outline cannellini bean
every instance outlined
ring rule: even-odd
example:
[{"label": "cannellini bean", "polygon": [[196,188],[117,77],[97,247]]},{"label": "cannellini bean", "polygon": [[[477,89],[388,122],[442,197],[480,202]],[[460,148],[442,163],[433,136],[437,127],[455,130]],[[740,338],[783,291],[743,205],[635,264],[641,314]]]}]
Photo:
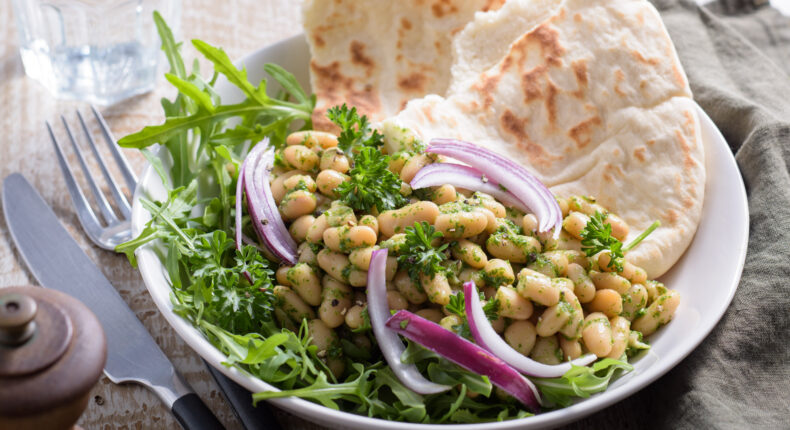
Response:
[{"label": "cannellini bean", "polygon": [[453,327],[462,324],[463,321],[461,319],[458,315],[453,314],[444,317],[440,320],[439,324],[444,328],[451,331],[454,331]]},{"label": "cannellini bean", "polygon": [[320,170],[332,170],[341,173],[347,173],[350,167],[349,161],[345,154],[336,148],[325,149],[321,154],[319,165]]},{"label": "cannellini bean", "polygon": [[414,156],[410,158],[400,170],[400,178],[404,183],[409,183],[417,173],[420,170],[427,165],[432,163],[433,160],[431,158],[428,154],[423,153]]},{"label": "cannellini bean", "polygon": [[491,320],[491,325],[495,332],[501,334],[504,332],[506,325],[506,321],[504,317],[500,316],[498,318],[492,321]]},{"label": "cannellini bean", "polygon": [[485,208],[477,207],[476,211],[481,213],[485,216],[487,221],[484,232],[480,233],[486,233],[490,234],[494,233],[497,229],[499,225],[499,220],[503,218],[497,218],[492,211]]},{"label": "cannellini bean", "polygon": [[340,326],[345,322],[345,315],[352,304],[351,298],[353,293],[349,286],[336,280],[330,276],[324,276],[322,281],[323,287],[322,294],[322,298],[318,312],[319,317],[328,327],[333,328]]},{"label": "cannellini bean", "polygon": [[621,218],[615,214],[609,213],[604,221],[605,224],[611,225],[612,231],[612,236],[621,241],[625,240],[627,236],[629,231],[629,227],[627,223]]},{"label": "cannellini bean", "polygon": [[445,184],[436,188],[432,194],[431,200],[438,205],[441,205],[447,203],[452,202],[456,200],[456,191],[454,186],[449,184]]},{"label": "cannellini bean", "polygon": [[581,303],[587,303],[593,300],[596,290],[595,286],[583,267],[575,263],[570,263],[567,270],[569,279],[574,283],[574,292]]},{"label": "cannellini bean", "polygon": [[536,325],[537,335],[545,337],[553,335],[559,331],[570,319],[574,311],[573,307],[566,302],[561,301],[556,304],[545,309],[538,320]]},{"label": "cannellini bean", "polygon": [[[622,271],[618,274],[633,283],[644,283],[647,279],[647,275],[645,270],[627,261],[622,260]],[[597,259],[597,265],[602,271],[609,272],[615,272],[617,268],[613,265],[610,265],[611,259],[611,253],[608,251],[603,251],[595,256]]]},{"label": "cannellini bean", "polygon": [[313,212],[317,206],[315,195],[307,190],[296,190],[288,193],[280,203],[279,208],[282,215],[285,220],[293,220],[303,215],[309,214]]},{"label": "cannellini bean", "polygon": [[441,311],[437,309],[429,308],[424,308],[426,309],[421,309],[416,312],[416,314],[435,323],[439,324],[444,316]]},{"label": "cannellini bean", "polygon": [[536,253],[541,251],[542,247],[539,241],[534,237],[515,234],[506,234],[496,233],[489,236],[486,242],[486,247],[489,253],[498,258],[510,261],[512,263],[526,263],[528,260],[528,255],[532,253]]},{"label": "cannellini bean", "polygon": [[311,338],[311,344],[316,346],[320,357],[322,350],[325,354],[329,348],[338,342],[338,338],[334,331],[330,328],[320,319],[314,319],[308,322],[308,328]]},{"label": "cannellini bean", "polygon": [[507,213],[505,206],[498,202],[494,199],[486,194],[480,193],[475,194],[479,197],[480,205],[484,208],[492,212],[496,218],[505,218]]},{"label": "cannellini bean", "polygon": [[477,211],[462,211],[450,213],[442,213],[437,216],[435,220],[435,226],[436,230],[442,233],[446,239],[457,239],[466,238],[477,235],[485,230],[488,224],[488,219],[484,213],[476,210]]},{"label": "cannellini bean", "polygon": [[315,318],[315,314],[313,310],[308,304],[304,302],[298,294],[289,288],[284,286],[278,285],[273,290],[273,294],[277,300],[277,307],[281,308],[293,321],[298,322],[304,319],[311,319]]},{"label": "cannellini bean", "polygon": [[[584,252],[574,249],[568,249],[562,251],[568,259],[569,264],[574,263],[580,266],[586,270],[589,269],[590,263]],[[561,235],[565,233],[561,233]]]},{"label": "cannellini bean", "polygon": [[359,220],[359,226],[366,226],[370,228],[378,235],[379,231],[379,226],[377,218],[371,215],[363,215]]},{"label": "cannellini bean", "polygon": [[589,220],[588,216],[580,212],[576,212],[572,211],[564,218],[563,223],[563,228],[574,237],[580,240],[582,239],[581,234]]},{"label": "cannellini bean", "polygon": [[323,231],[323,240],[325,245],[330,249],[336,252],[348,252],[356,248],[369,247],[375,245],[377,238],[375,232],[370,227],[362,226],[342,226],[340,227],[330,227]]},{"label": "cannellini bean", "polygon": [[563,251],[549,251],[542,254],[545,258],[553,264],[556,276],[567,276],[567,269],[569,264],[569,260],[566,253]]},{"label": "cannellini bean", "polygon": [[563,354],[563,361],[570,361],[581,357],[582,353],[582,348],[581,344],[578,339],[568,339],[563,336],[559,336],[559,345],[561,350]]},{"label": "cannellini bean", "polygon": [[411,227],[417,222],[426,222],[433,225],[439,215],[439,208],[435,203],[426,201],[421,201],[416,203],[410,204],[396,210],[391,210],[383,212],[378,216],[379,229],[383,236],[390,237],[397,233],[403,232],[406,227]]},{"label": "cannellini bean", "polygon": [[563,217],[567,216],[570,210],[568,199],[567,199],[560,197],[556,197],[556,200],[561,211]]},{"label": "cannellini bean", "polygon": [[557,304],[560,299],[560,290],[553,285],[550,278],[542,274],[526,268],[519,271],[518,278],[517,291],[523,297],[543,306],[552,306]]},{"label": "cannellini bean", "polygon": [[495,297],[499,304],[498,314],[501,316],[517,320],[526,320],[533,314],[533,307],[532,302],[520,296],[514,288],[506,286],[500,286],[497,290]]},{"label": "cannellini bean", "polygon": [[460,260],[467,265],[476,269],[482,269],[488,262],[487,256],[483,250],[482,247],[466,239],[461,239],[451,249],[451,251],[453,258]]},{"label": "cannellini bean", "polygon": [[607,317],[612,318],[618,315],[622,312],[622,298],[618,292],[610,289],[601,289],[596,291],[594,298],[591,302],[587,303],[587,308],[592,312],[599,312],[607,315]]},{"label": "cannellini bean", "polygon": [[556,336],[542,337],[539,336],[536,341],[529,356],[534,360],[544,364],[553,365],[561,363],[561,359],[563,354],[559,347],[558,341]]},{"label": "cannellini bean", "polygon": [[323,239],[323,233],[329,226],[325,212],[317,217],[312,225],[308,229],[306,237],[306,241],[310,243],[315,244],[321,243]]},{"label": "cannellini bean", "polygon": [[653,280],[648,280],[643,283],[648,293],[648,303],[652,303],[657,298],[667,292],[667,288],[661,282]]},{"label": "cannellini bean", "polygon": [[348,283],[355,287],[363,287],[367,285],[367,271],[363,271],[350,267],[350,270],[348,272]]},{"label": "cannellini bean", "polygon": [[319,157],[316,152],[303,145],[293,145],[291,146],[287,146],[283,151],[283,158],[288,164],[296,169],[306,171],[311,171],[317,168],[319,163]]},{"label": "cannellini bean", "polygon": [[320,279],[310,265],[303,263],[298,263],[287,271],[287,277],[293,288],[305,302],[313,306],[318,306],[321,302],[321,288]]},{"label": "cannellini bean", "polygon": [[585,347],[592,353],[599,357],[605,357],[611,352],[613,340],[612,336],[612,332],[609,320],[603,313],[597,312],[592,312],[585,318],[582,333],[582,337]]},{"label": "cannellini bean", "polygon": [[344,182],[350,180],[350,177],[340,172],[330,169],[323,170],[317,175],[316,184],[319,191],[324,195],[331,198],[338,198],[337,188]]},{"label": "cannellini bean", "polygon": [[437,272],[431,277],[424,274],[420,274],[420,282],[427,296],[430,301],[444,306],[448,304],[452,291],[444,272]]},{"label": "cannellini bean", "polygon": [[305,263],[313,265],[317,265],[317,256],[310,243],[306,242],[302,242],[297,249],[299,256],[298,262]]},{"label": "cannellini bean", "polygon": [[660,325],[668,323],[672,319],[677,308],[680,302],[680,296],[678,292],[673,290],[667,290],[664,294],[656,298],[647,308],[645,314],[633,321],[632,325],[632,329],[641,332],[644,336],[648,336],[656,331]]},{"label": "cannellini bean", "polygon": [[367,271],[369,267],[373,251],[377,250],[379,248],[376,246],[367,247],[357,248],[353,250],[349,254],[349,260],[352,265],[356,268],[363,271]]},{"label": "cannellini bean", "polygon": [[398,267],[397,257],[393,256],[388,256],[386,261],[385,272],[385,279],[388,281],[392,281],[397,273]]},{"label": "cannellini bean", "polygon": [[609,289],[617,291],[620,294],[625,294],[631,286],[630,282],[622,276],[612,272],[606,272],[590,271],[589,276],[595,285],[596,289]]},{"label": "cannellini bean", "polygon": [[508,261],[500,259],[491,259],[486,264],[483,270],[484,274],[484,279],[488,281],[493,287],[497,287],[501,285],[511,285],[515,280],[515,276],[512,267]]},{"label": "cannellini bean", "polygon": [[283,187],[286,191],[286,194],[291,191],[295,189],[305,189],[311,192],[315,192],[316,188],[316,184],[312,177],[308,175],[293,175],[283,181]]},{"label": "cannellini bean", "polygon": [[629,290],[622,296],[623,308],[621,315],[630,321],[635,319],[638,312],[647,306],[648,293],[645,287],[640,284],[633,284]]},{"label": "cannellini bean", "polygon": [[408,302],[406,298],[398,291],[394,290],[389,290],[386,292],[388,305],[390,310],[400,310],[408,308]]},{"label": "cannellini bean", "polygon": [[274,198],[275,202],[279,205],[285,196],[286,192],[284,182],[288,179],[293,176],[310,176],[307,172],[296,170],[291,170],[273,179],[270,186],[273,198]]},{"label": "cannellini bean", "polygon": [[363,311],[367,308],[363,305],[354,305],[346,312],[345,317],[345,322],[348,327],[353,330],[361,327],[364,323]]},{"label": "cannellini bean", "polygon": [[474,282],[477,287],[480,288],[485,286],[485,281],[482,275],[479,270],[469,267],[462,269],[458,276],[459,280],[463,283],[471,281]]},{"label": "cannellini bean", "polygon": [[350,281],[349,276],[350,272],[352,269],[348,257],[341,253],[335,252],[325,248],[318,253],[317,258],[319,267],[337,280],[343,282]]},{"label": "cannellini bean", "polygon": [[275,273],[275,277],[278,283],[278,284],[290,287],[291,285],[290,281],[287,275],[288,270],[290,270],[292,266],[279,266]]},{"label": "cannellini bean", "polygon": [[504,337],[508,344],[523,355],[528,356],[532,350],[535,344],[537,335],[535,327],[531,322],[523,320],[525,321],[515,321],[506,328],[504,332]]},{"label": "cannellini bean", "polygon": [[398,271],[394,278],[394,284],[398,291],[410,302],[414,304],[423,304],[427,299],[427,295],[422,290],[419,284],[411,279],[407,271]]},{"label": "cannellini bean", "polygon": [[535,233],[538,227],[538,220],[535,215],[530,213],[525,215],[522,219],[522,227],[525,234],[531,234]]},{"label": "cannellini bean", "polygon": [[300,243],[305,241],[308,231],[315,221],[315,217],[308,214],[300,217],[293,221],[289,228],[289,232],[294,239],[295,240]]},{"label": "cannellini bean", "polygon": [[[559,236],[556,243],[556,249],[561,250],[578,252],[581,253],[582,248],[581,241],[573,236],[564,229],[560,231]],[[580,264],[578,261],[574,260],[574,256],[568,255],[569,259]],[[585,263],[584,266],[587,267],[588,263]],[[586,255],[584,258],[586,259]]]},{"label": "cannellini bean", "polygon": [[290,134],[286,140],[286,144],[290,146],[295,145],[303,145],[312,149],[317,148],[327,149],[337,146],[338,140],[336,136],[328,132],[311,130],[305,131],[298,131]]},{"label": "cannellini bean", "polygon": [[630,332],[630,326],[631,322],[627,319],[619,316],[617,316],[610,319],[610,324],[612,332],[612,337],[613,341],[611,350],[608,356],[609,358],[618,359],[623,355],[627,346]]},{"label": "cannellini bean", "polygon": [[326,211],[327,221],[330,227],[352,226],[357,224],[357,219],[352,208],[346,206],[338,201],[334,201],[330,209]]}]

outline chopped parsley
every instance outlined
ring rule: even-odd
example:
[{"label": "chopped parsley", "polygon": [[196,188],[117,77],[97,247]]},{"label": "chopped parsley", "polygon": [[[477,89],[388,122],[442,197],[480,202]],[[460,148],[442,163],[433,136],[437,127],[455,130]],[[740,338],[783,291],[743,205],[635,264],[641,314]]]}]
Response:
[{"label": "chopped parsley", "polygon": [[341,106],[334,106],[327,111],[327,118],[341,128],[341,133],[338,139],[338,148],[348,154],[359,152],[363,147],[380,148],[384,143],[383,136],[377,130],[373,129],[365,115],[360,116],[357,112],[356,107],[349,108],[345,103]]},{"label": "chopped parsley", "polygon": [[336,190],[342,202],[356,210],[370,212],[374,207],[380,211],[399,208],[407,203],[407,199],[400,194],[401,180],[388,169],[388,157],[375,148],[371,147],[363,147],[353,158],[354,165],[349,174],[350,180],[342,183]]}]

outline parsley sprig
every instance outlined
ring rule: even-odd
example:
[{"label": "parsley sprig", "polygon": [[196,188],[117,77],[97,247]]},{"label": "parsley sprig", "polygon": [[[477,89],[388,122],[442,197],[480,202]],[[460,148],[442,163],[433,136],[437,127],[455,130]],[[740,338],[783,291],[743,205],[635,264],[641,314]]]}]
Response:
[{"label": "parsley sprig", "polygon": [[334,106],[327,111],[327,117],[334,123],[340,127],[341,133],[338,139],[338,148],[347,153],[352,152],[358,152],[361,148],[366,147],[379,148],[384,144],[383,137],[378,131],[372,128],[367,117],[364,115],[360,116],[355,107],[349,108],[345,103],[341,106]]},{"label": "parsley sprig", "polygon": [[604,223],[609,214],[596,211],[590,218],[585,227],[581,232],[582,242],[582,249],[588,257],[595,255],[603,251],[609,251],[611,256],[608,267],[613,268],[618,272],[623,271],[623,259],[622,242],[612,235],[612,225]]},{"label": "parsley sprig", "polygon": [[363,147],[353,158],[354,166],[349,173],[350,180],[340,184],[336,190],[342,202],[356,210],[369,212],[375,207],[380,211],[394,209],[403,206],[408,201],[400,194],[401,180],[388,169],[388,157],[372,147]]},{"label": "parsley sprig", "polygon": [[[465,296],[463,290],[450,296],[450,301],[444,308],[449,312],[455,314],[462,318],[463,323],[453,326],[454,331],[459,335],[472,340],[472,336],[465,310]],[[498,312],[499,308],[499,301],[495,298],[484,302],[483,309],[486,316],[489,321],[493,321],[499,318]],[[485,295],[480,290],[479,295],[481,301],[485,301]]]},{"label": "parsley sprig", "polygon": [[442,233],[435,230],[435,228],[426,222],[416,222],[413,226],[404,228],[405,241],[401,249],[403,253],[397,257],[400,267],[406,267],[411,279],[419,282],[420,275],[424,275],[432,277],[437,273],[445,271],[447,269],[440,264],[447,259],[445,252],[449,244],[443,244],[438,247],[433,247],[432,242],[443,237]]}]

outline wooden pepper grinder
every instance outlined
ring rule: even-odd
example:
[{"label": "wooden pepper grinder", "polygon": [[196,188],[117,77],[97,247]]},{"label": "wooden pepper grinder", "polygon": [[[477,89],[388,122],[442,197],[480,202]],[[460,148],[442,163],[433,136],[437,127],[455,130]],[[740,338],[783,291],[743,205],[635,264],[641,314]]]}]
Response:
[{"label": "wooden pepper grinder", "polygon": [[106,358],[106,340],[102,327],[93,313],[83,304],[70,296],[55,290],[29,286],[0,288],[0,430],[55,429],[69,429],[73,427],[88,404],[91,389],[101,376]]}]

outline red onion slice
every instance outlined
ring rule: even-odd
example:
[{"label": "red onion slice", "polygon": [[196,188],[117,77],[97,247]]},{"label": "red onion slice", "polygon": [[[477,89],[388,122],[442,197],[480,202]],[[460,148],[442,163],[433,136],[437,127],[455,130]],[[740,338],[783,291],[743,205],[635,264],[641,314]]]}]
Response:
[{"label": "red onion slice", "polygon": [[417,189],[448,184],[464,189],[486,193],[504,204],[528,213],[530,209],[522,202],[509,192],[501,188],[497,182],[487,178],[483,180],[484,174],[475,168],[463,165],[451,163],[433,163],[424,167],[415,175],[410,184],[413,189]]},{"label": "red onion slice", "polygon": [[597,357],[593,354],[588,354],[570,362],[554,365],[549,365],[537,362],[523,355],[514,349],[495,332],[483,310],[475,284],[467,281],[464,285],[465,309],[470,330],[477,344],[489,351],[517,370],[530,376],[549,378],[560,377],[571,369],[571,364],[579,366],[586,366],[595,361]]},{"label": "red onion slice", "polygon": [[477,345],[450,331],[430,321],[408,311],[400,310],[385,323],[388,327],[403,336],[433,351],[454,363],[472,372],[487,376],[493,384],[504,390],[517,399],[533,412],[538,412],[540,408],[540,395],[534,384],[503,361]]},{"label": "red onion slice", "polygon": [[250,163],[245,167],[244,178],[244,186],[247,197],[248,211],[257,234],[267,247],[279,258],[292,265],[297,263],[297,246],[295,242],[290,236],[280,215],[271,191],[268,179],[274,160],[274,148],[269,148],[268,139],[265,139],[252,149],[245,159],[245,163]]},{"label": "red onion slice", "polygon": [[384,357],[395,375],[405,386],[420,394],[433,394],[449,390],[451,387],[434,383],[422,376],[415,365],[403,363],[400,358],[405,350],[405,346],[396,333],[386,328],[386,323],[390,315],[386,292],[386,283],[385,272],[388,249],[380,249],[372,253],[367,280],[368,313],[374,334]]},{"label": "red onion slice", "polygon": [[458,160],[477,168],[488,177],[498,182],[531,209],[539,221],[538,231],[542,232],[554,230],[554,238],[558,237],[562,221],[561,211],[551,191],[534,176],[523,167],[491,151],[471,143],[453,139],[433,139],[426,150],[426,152],[444,155]]}]

